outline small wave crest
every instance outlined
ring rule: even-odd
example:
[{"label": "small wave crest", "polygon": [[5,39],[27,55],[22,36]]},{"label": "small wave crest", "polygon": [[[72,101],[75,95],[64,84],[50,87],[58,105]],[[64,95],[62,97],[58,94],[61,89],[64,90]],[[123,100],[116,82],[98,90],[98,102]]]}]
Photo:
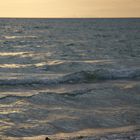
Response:
[{"label": "small wave crest", "polygon": [[92,82],[102,80],[112,80],[127,79],[139,79],[140,77],[140,71],[139,69],[127,70],[116,70],[110,69],[112,70],[104,69],[97,69],[93,71],[82,71],[70,74],[71,75],[67,75],[63,77],[63,81],[69,83],[75,83],[79,82],[77,83],[84,82]]},{"label": "small wave crest", "polygon": [[38,84],[43,85],[60,84],[69,84],[82,83],[86,83],[95,82],[103,80],[126,80],[130,79],[131,80],[136,79],[140,79],[140,69],[115,70],[111,69],[112,70],[104,69],[97,69],[93,71],[82,71],[69,74],[61,76],[62,77],[54,78],[48,78],[47,76],[43,78],[37,78],[32,77],[20,79],[0,79],[0,85],[31,85]]}]

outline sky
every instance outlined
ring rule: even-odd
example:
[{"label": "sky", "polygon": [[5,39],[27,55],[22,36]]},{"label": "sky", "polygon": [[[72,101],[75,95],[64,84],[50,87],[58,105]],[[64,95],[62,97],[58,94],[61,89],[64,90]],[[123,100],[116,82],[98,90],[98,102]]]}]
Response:
[{"label": "sky", "polygon": [[99,17],[140,17],[140,0],[0,0],[0,17],[41,17],[50,18],[57,17],[55,18],[74,17],[84,17],[90,18]]}]

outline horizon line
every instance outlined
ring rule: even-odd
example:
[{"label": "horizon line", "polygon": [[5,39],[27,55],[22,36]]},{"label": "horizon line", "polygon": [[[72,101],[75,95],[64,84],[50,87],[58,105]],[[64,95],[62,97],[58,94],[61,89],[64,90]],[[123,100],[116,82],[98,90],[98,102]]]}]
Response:
[{"label": "horizon line", "polygon": [[132,19],[130,18],[135,19],[136,19],[140,18],[140,17],[0,17],[0,19],[17,19],[15,18],[20,19],[122,19],[120,18],[128,19]]}]

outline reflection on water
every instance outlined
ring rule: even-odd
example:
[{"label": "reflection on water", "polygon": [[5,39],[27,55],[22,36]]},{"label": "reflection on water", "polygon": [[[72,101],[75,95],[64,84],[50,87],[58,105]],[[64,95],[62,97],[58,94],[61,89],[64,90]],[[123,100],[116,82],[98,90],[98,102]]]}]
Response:
[{"label": "reflection on water", "polygon": [[0,19],[0,100],[0,134],[4,139],[4,136],[19,137],[26,137],[43,135],[37,138],[41,138],[45,135],[49,135],[53,138],[85,136],[97,135],[105,133],[114,132],[132,131],[139,128],[140,122],[140,95],[139,97],[140,89],[140,49],[139,45],[140,19],[52,19]]},{"label": "reflection on water", "polygon": [[20,38],[18,39],[22,38],[20,39],[25,38],[35,38],[36,39],[38,37],[34,36],[4,36],[5,39],[16,39]]},{"label": "reflection on water", "polygon": [[0,52],[0,56],[19,56],[25,54],[27,54],[27,52]]},{"label": "reflection on water", "polygon": [[30,64],[0,64],[0,68],[11,68],[9,69],[16,68],[23,68],[32,66],[39,67],[46,65],[46,63],[44,62],[40,62],[42,63]]}]

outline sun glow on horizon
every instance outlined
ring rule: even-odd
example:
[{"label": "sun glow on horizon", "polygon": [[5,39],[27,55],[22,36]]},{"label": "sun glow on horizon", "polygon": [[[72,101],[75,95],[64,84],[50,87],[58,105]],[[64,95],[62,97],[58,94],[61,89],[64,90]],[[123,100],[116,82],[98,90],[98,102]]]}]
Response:
[{"label": "sun glow on horizon", "polygon": [[0,17],[140,17],[140,0],[4,0],[0,0]]}]

